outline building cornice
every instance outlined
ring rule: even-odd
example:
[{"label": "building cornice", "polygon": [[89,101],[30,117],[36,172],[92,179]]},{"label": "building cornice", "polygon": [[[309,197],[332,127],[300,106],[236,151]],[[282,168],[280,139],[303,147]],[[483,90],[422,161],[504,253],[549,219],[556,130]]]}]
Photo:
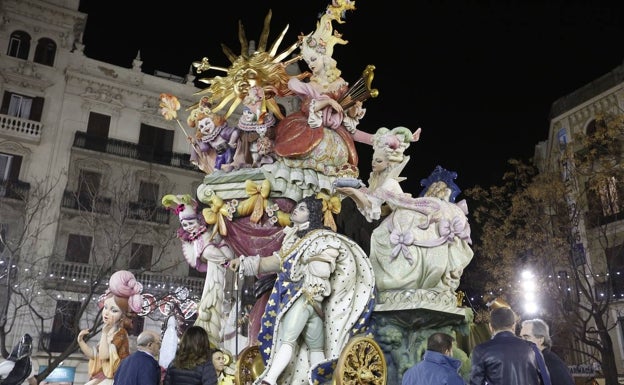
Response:
[{"label": "building cornice", "polygon": [[39,34],[37,35],[55,37],[58,43],[62,48],[71,49],[75,40],[81,38],[83,32],[86,24],[86,14],[46,2],[37,0],[3,0],[2,4],[2,28],[6,30],[8,26],[17,22],[18,20],[25,25],[33,26],[33,21],[38,22],[33,30]]},{"label": "building cornice", "polygon": [[4,83],[17,87],[28,89],[32,89],[43,92],[55,83],[49,79],[45,79],[37,70],[37,67],[34,63],[22,61],[16,59],[13,63],[10,63],[6,60],[1,61],[3,65],[0,68],[0,75]]}]

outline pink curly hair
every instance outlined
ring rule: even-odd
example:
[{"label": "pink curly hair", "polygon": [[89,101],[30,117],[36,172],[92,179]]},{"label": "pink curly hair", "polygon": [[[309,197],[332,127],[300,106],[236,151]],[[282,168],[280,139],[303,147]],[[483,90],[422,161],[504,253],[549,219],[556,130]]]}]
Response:
[{"label": "pink curly hair", "polygon": [[131,310],[136,313],[139,313],[142,309],[143,303],[142,292],[143,288],[142,284],[137,281],[135,277],[131,272],[124,270],[119,270],[110,276],[108,293],[114,295],[116,304],[125,311]]}]

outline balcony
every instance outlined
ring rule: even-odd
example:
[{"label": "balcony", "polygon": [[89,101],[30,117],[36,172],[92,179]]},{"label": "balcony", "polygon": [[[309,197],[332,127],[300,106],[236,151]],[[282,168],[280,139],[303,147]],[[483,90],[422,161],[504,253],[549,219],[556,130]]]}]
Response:
[{"label": "balcony", "polygon": [[[111,215],[112,202],[111,198],[96,196],[86,193],[81,193],[65,190],[63,196],[60,207],[73,210],[107,215]],[[159,207],[153,202],[128,202],[128,218],[130,219],[166,225],[169,224],[170,214],[165,207]]]},{"label": "balcony", "polygon": [[0,114],[0,134],[3,134],[20,139],[30,141],[36,143],[40,142],[42,127],[42,123],[9,115]]},{"label": "balcony", "polygon": [[169,224],[170,213],[166,208],[162,207],[157,207],[154,202],[146,201],[148,202],[130,202],[129,205],[128,217],[132,219],[156,223],[159,224]]},{"label": "balcony", "polygon": [[73,147],[105,153],[117,156],[149,162],[172,167],[201,172],[197,167],[190,162],[190,155],[182,153],[170,152],[165,153],[157,151],[153,147],[139,145],[135,143],[110,138],[94,136],[80,131],[76,131],[74,139]]},{"label": "balcony", "polygon": [[86,211],[104,214],[110,214],[111,210],[111,199],[102,197],[94,197],[90,194],[78,193],[65,189],[61,203],[61,207],[76,210]]},{"label": "balcony", "polygon": [[[97,277],[98,267],[87,264],[63,261],[51,261],[49,264],[47,278],[44,283],[46,289],[70,290],[77,292],[88,292],[90,286],[93,278]],[[174,291],[174,289],[181,286],[189,289],[192,296],[200,297],[203,290],[204,278],[199,278],[184,276],[173,276],[169,274],[164,274],[149,272],[135,272],[136,279],[143,285],[143,292],[151,294],[158,298]],[[106,276],[100,284],[96,288],[96,293],[103,293],[106,289],[109,276]]]},{"label": "balcony", "polygon": [[24,182],[17,180],[0,180],[0,198],[8,198],[23,201],[27,199],[30,189],[30,183]]}]

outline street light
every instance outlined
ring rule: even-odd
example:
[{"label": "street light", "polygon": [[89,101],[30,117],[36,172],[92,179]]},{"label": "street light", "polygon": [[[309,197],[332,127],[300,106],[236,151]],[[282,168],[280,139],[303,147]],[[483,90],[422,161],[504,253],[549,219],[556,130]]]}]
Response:
[{"label": "street light", "polygon": [[529,314],[533,314],[537,313],[539,309],[538,304],[536,300],[536,286],[535,277],[533,273],[529,270],[523,270],[521,273],[521,287],[525,290],[523,291],[524,303],[524,307],[525,313]]}]

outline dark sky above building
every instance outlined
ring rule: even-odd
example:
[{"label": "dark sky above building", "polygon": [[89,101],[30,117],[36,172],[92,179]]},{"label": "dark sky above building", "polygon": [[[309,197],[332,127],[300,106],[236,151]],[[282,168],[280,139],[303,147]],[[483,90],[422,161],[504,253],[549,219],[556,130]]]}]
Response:
[{"label": "dark sky above building", "polygon": [[[421,141],[410,146],[411,161],[404,173],[404,189],[416,195],[420,190],[419,182],[438,165],[458,173],[457,183],[463,190],[476,184],[487,185],[499,182],[508,158],[529,160],[538,141],[547,140],[550,106],[554,101],[617,67],[624,60],[624,1],[576,0],[440,0],[404,1],[356,0],[356,10],[348,13],[344,24],[334,26],[350,44],[335,47],[334,56],[345,79],[353,84],[368,63],[376,66],[373,86],[379,90],[379,97],[366,102],[367,113],[359,128],[372,132],[382,126],[390,128],[400,125],[415,129],[422,126]],[[330,0],[191,1],[181,0],[136,11],[125,0],[82,0],[80,11],[89,14],[83,40],[87,57],[130,68],[139,49],[145,72],[162,71],[181,76],[188,74],[191,63],[207,56],[213,65],[227,66],[229,62],[221,50],[222,42],[238,54],[238,21],[243,22],[248,40],[258,40],[267,11],[273,11],[269,43],[289,24],[282,48],[296,41],[297,35],[313,31],[320,12],[324,11]],[[361,145],[361,177],[366,181],[370,168],[370,152]]]}]

